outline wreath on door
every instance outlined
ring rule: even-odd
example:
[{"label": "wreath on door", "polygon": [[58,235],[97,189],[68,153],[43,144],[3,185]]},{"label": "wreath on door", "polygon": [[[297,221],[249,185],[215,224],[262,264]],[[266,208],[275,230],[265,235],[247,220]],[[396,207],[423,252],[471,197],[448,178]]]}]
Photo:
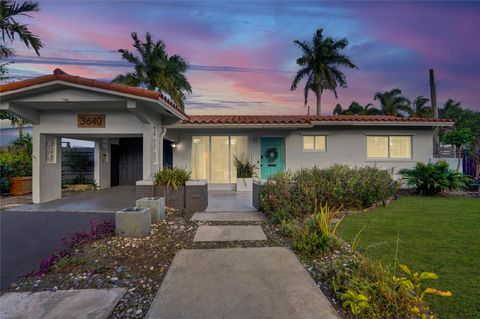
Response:
[{"label": "wreath on door", "polygon": [[268,148],[265,152],[265,158],[266,158],[268,162],[273,162],[277,160],[278,156],[278,152],[277,148],[275,148],[271,147],[273,148]]}]

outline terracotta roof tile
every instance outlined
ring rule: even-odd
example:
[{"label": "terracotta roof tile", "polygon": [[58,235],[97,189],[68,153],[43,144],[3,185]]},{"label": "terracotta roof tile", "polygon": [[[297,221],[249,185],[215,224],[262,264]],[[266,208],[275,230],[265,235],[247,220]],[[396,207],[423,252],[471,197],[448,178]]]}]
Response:
[{"label": "terracotta roof tile", "polygon": [[326,116],[306,115],[192,115],[182,123],[187,124],[270,124],[310,124],[313,122],[375,122],[453,122],[449,119],[431,118],[406,118],[390,116],[379,116],[373,115],[369,116],[359,115],[324,115]]},{"label": "terracotta roof tile", "polygon": [[153,100],[157,100],[161,99],[173,108],[178,112],[185,116],[187,115],[171,101],[159,92],[152,91],[136,87],[129,86],[121,84],[110,83],[93,79],[70,75],[58,68],[53,71],[53,74],[41,76],[35,78],[9,83],[0,85],[0,93],[6,92],[54,81],[57,80],[83,86],[118,92],[151,99]]}]

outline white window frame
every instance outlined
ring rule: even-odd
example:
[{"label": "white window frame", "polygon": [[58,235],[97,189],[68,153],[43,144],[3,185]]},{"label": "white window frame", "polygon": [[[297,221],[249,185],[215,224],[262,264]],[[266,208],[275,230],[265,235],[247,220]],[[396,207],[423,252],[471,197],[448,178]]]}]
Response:
[{"label": "white window frame", "polygon": [[[305,134],[303,135],[302,136],[302,146],[303,152],[321,152],[319,153],[327,152],[327,135],[325,134]],[[315,149],[315,141],[317,137],[323,137],[325,140],[325,148],[323,149]],[[307,137],[313,137],[314,139],[313,143],[314,147],[313,149],[305,149],[305,142],[304,138]]]},{"label": "white window frame", "polygon": [[[413,135],[407,135],[395,134],[391,135],[387,134],[366,134],[366,138],[365,142],[366,148],[366,156],[368,160],[389,160],[393,161],[412,160],[413,158]],[[391,157],[390,142],[391,137],[409,137],[410,139],[410,157]],[[368,154],[368,138],[370,137],[387,137],[387,139],[388,157],[369,157]]]},{"label": "white window frame", "polygon": [[45,138],[45,155],[44,159],[46,164],[56,164],[57,162],[57,138],[53,136],[46,135]]}]

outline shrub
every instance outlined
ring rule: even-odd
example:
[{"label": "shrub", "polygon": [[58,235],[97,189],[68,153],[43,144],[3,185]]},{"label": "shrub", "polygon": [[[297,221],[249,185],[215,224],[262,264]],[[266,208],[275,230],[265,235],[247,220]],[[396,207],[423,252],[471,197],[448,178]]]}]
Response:
[{"label": "shrub", "polygon": [[155,174],[154,181],[154,185],[157,186],[157,185],[164,186],[168,189],[172,188],[172,189],[176,190],[181,186],[185,186],[186,182],[190,179],[191,174],[192,173],[182,168],[175,167],[173,168],[165,168],[159,171]]},{"label": "shrub", "polygon": [[78,152],[71,149],[67,149],[64,153],[65,159],[65,165],[69,167],[73,171],[78,173],[78,174],[73,181],[73,184],[85,184],[85,176],[89,167],[93,164],[88,155],[88,154],[82,152]]},{"label": "shrub", "polygon": [[392,179],[392,170],[382,170],[376,167],[359,167],[351,168],[345,165],[334,165],[324,169],[316,167],[308,169],[300,169],[293,174],[289,172],[277,174],[266,181],[260,190],[260,201],[261,209],[268,215],[281,209],[287,210],[293,215],[303,220],[306,212],[314,211],[315,201],[321,205],[330,204],[333,208],[342,206],[347,209],[359,209],[369,207],[376,203],[384,201],[394,195],[398,188],[398,183]]},{"label": "shrub", "polygon": [[252,178],[257,176],[256,172],[254,171],[258,168],[255,164],[251,163],[247,160],[243,161],[238,158],[234,155],[234,164],[236,168],[236,172],[237,178]]},{"label": "shrub", "polygon": [[327,203],[318,210],[307,223],[304,228],[294,233],[294,248],[300,251],[311,255],[319,252],[324,253],[331,250],[336,240],[336,230],[340,222],[334,223],[333,219],[339,214],[339,209],[330,209]]},{"label": "shrub", "polygon": [[458,172],[450,169],[448,163],[444,161],[440,161],[434,164],[430,163],[426,164],[425,163],[417,162],[414,168],[410,169],[403,169],[399,171],[407,185],[413,186],[420,195],[434,195],[442,191],[459,189],[464,188],[467,178]]},{"label": "shrub", "polygon": [[273,211],[269,216],[269,221],[274,224],[291,221],[293,217],[288,210],[284,209],[278,209],[280,210]]}]

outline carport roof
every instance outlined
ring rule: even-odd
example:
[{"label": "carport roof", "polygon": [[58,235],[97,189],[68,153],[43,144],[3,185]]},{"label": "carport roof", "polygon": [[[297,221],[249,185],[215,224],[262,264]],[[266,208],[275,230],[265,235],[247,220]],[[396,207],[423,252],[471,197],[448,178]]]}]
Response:
[{"label": "carport roof", "polygon": [[94,79],[71,75],[58,68],[53,71],[53,74],[46,75],[24,80],[0,85],[0,93],[8,92],[46,83],[56,81],[71,83],[77,85],[111,91],[150,99],[156,101],[160,100],[164,102],[177,113],[180,113],[183,117],[187,117],[183,110],[182,110],[172,101],[160,92],[140,88],[121,84],[111,83]]}]

